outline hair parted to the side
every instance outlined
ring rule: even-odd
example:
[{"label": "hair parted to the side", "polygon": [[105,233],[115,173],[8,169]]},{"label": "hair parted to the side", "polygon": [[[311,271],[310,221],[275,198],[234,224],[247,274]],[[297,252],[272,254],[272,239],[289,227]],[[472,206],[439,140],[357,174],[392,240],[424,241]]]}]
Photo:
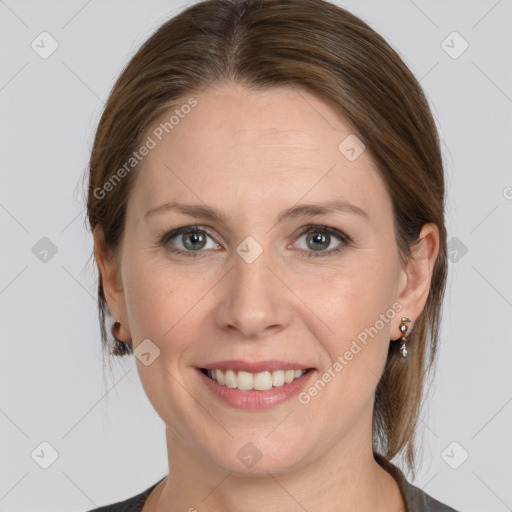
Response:
[{"label": "hair parted to the side", "polygon": [[[434,368],[447,270],[443,164],[437,130],[426,98],[418,82],[399,56],[386,41],[362,20],[341,8],[322,0],[206,0],[193,5],[166,22],[144,43],[127,65],[113,87],[97,129],[89,165],[87,199],[88,218],[91,229],[100,228],[106,246],[117,262],[124,227],[127,201],[134,182],[137,168],[127,174],[103,197],[97,192],[127,162],[154,120],[173,105],[214,84],[236,82],[255,90],[277,87],[291,87],[314,94],[340,113],[365,145],[385,183],[393,205],[395,235],[402,262],[406,262],[424,224],[432,221],[439,229],[440,249],[432,274],[431,289],[424,309],[408,338],[408,358],[401,358],[396,343],[391,343],[385,370],[376,390],[373,425],[375,457],[383,466],[403,453],[409,470],[415,475],[415,435],[427,377]],[[100,273],[98,288],[99,317],[103,347],[107,353],[110,347],[105,323],[109,314]]]}]

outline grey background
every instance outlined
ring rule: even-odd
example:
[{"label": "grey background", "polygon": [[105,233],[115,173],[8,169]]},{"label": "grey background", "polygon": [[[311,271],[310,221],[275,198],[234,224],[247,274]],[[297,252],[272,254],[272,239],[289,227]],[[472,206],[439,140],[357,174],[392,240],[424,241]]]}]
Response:
[{"label": "grey background", "polygon": [[[5,1],[0,1],[0,135],[1,147],[0,226],[2,237],[0,273],[1,378],[0,395],[0,511],[83,511],[135,495],[168,473],[164,426],[142,390],[133,358],[118,363],[113,376],[104,383],[96,307],[96,276],[92,258],[92,237],[85,227],[82,181],[97,121],[114,80],[139,45],[166,19],[191,2],[163,1]],[[336,2],[363,18],[395,47],[421,82],[431,103],[442,139],[448,191],[447,218],[451,251],[450,272],[444,310],[440,364],[421,420],[422,466],[414,484],[461,511],[512,511],[511,461],[512,392],[510,362],[512,354],[510,328],[512,313],[511,230],[512,208],[511,137],[512,129],[511,0],[453,1],[399,0],[388,2],[351,0]],[[45,60],[30,47],[43,30],[49,32],[60,46]],[[465,53],[454,59],[444,49],[461,50],[461,39],[446,38],[455,30],[470,44]],[[41,442],[48,442],[59,456],[46,470],[40,466],[50,461],[51,449]],[[41,257],[48,245],[47,237],[57,250]],[[459,465],[466,450],[469,456],[456,470],[448,464]]]}]

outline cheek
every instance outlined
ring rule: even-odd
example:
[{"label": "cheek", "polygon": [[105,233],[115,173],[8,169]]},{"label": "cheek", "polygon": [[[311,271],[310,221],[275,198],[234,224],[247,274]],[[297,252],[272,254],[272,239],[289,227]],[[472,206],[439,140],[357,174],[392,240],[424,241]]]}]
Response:
[{"label": "cheek", "polygon": [[[397,275],[394,271],[395,265],[393,248],[391,244],[387,251],[370,251],[353,255],[343,270],[324,276],[316,293],[309,293],[307,303],[323,322],[316,322],[317,338],[322,340],[322,344],[329,357],[328,365],[342,357],[344,366],[343,373],[355,385],[361,380],[366,381],[370,375],[369,370],[380,376],[387,356],[389,341],[389,334],[393,320],[399,314],[394,306]],[[325,293],[318,293],[321,288]]]},{"label": "cheek", "polygon": [[149,338],[161,349],[162,360],[173,359],[166,362],[173,366],[179,363],[179,357],[191,346],[191,341],[197,338],[197,327],[200,323],[202,311],[200,303],[207,291],[214,286],[215,281],[210,274],[206,276],[207,270],[203,271],[192,265],[185,268],[179,268],[166,259],[164,254],[149,255],[141,251],[138,255],[134,252],[123,261],[123,281],[130,328],[135,348],[142,340]]},{"label": "cheek", "polygon": [[336,336],[344,339],[357,335],[357,331],[374,324],[381,314],[392,306],[398,275],[393,271],[395,263],[392,251],[379,251],[373,248],[360,252],[354,252],[343,262],[343,266],[336,267],[314,278],[314,286],[303,284],[305,296],[308,304],[332,330]]},{"label": "cheek", "polygon": [[[389,330],[394,317],[398,315],[392,306],[389,279],[375,276],[370,279],[368,273],[364,278],[360,275],[334,282],[343,290],[323,309],[318,306],[323,322],[328,325],[333,332],[327,331],[317,322],[316,337],[322,346],[323,352],[323,366],[317,380],[306,391],[307,395],[301,398],[308,402],[314,412],[312,416],[322,419],[335,436],[338,427],[348,428],[347,424],[366,414],[372,407],[375,390],[385,366],[389,345]],[[333,405],[326,408],[325,403]]]},{"label": "cheek", "polygon": [[[174,278],[169,267],[160,263],[156,264],[150,257],[133,253],[123,259],[123,281],[126,304],[132,337],[137,342],[147,338],[161,340],[165,334],[183,314],[183,293],[178,294],[178,290],[182,290],[182,284]],[[181,303],[177,298],[181,295]]]}]

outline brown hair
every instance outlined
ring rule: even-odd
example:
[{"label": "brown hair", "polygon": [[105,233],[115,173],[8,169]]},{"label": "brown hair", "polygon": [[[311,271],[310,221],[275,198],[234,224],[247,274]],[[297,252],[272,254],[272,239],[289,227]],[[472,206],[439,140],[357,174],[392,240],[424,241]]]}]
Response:
[{"label": "brown hair", "polygon": [[[405,451],[407,468],[415,474],[415,434],[427,375],[434,367],[447,269],[443,166],[438,135],[428,103],[418,82],[399,56],[382,37],[360,19],[341,8],[322,0],[208,0],[197,3],[166,22],[144,43],[127,65],[113,87],[97,129],[90,161],[87,205],[90,228],[101,228],[105,244],[116,262],[124,226],[127,201],[136,173],[130,172],[112,186],[106,200],[98,192],[129,159],[153,121],[182,98],[216,84],[233,81],[255,90],[283,86],[302,88],[328,103],[348,121],[371,155],[392,199],[396,240],[402,261],[406,262],[424,224],[432,222],[438,226],[440,237],[439,253],[433,269],[429,296],[409,338],[409,355],[404,361],[397,352],[397,345],[391,342],[386,367],[376,390],[373,424],[375,457],[383,465]],[[108,311],[100,273],[98,289],[99,314],[103,347],[108,350],[105,322]]]}]

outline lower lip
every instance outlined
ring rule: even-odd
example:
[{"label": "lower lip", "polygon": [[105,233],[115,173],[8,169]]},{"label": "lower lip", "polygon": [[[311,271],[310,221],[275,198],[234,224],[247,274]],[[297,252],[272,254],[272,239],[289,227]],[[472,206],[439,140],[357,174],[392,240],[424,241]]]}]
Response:
[{"label": "lower lip", "polygon": [[196,369],[199,375],[210,391],[230,406],[238,409],[251,410],[259,410],[271,408],[297,395],[306,385],[310,380],[315,371],[311,369],[299,378],[295,379],[290,383],[286,383],[279,387],[274,387],[268,390],[261,391],[253,390],[248,391],[229,388],[208,377],[200,369]]}]

